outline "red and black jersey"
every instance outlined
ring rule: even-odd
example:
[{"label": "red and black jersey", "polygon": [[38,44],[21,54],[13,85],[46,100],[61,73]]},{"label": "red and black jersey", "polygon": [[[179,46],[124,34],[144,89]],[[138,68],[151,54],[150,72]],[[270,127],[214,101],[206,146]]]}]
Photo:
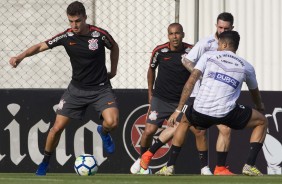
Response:
[{"label": "red and black jersey", "polygon": [[156,47],[153,51],[150,62],[150,67],[155,70],[158,66],[158,73],[156,78],[153,96],[157,97],[167,102],[174,103],[178,103],[180,99],[183,88],[186,82],[190,75],[190,72],[183,66],[181,61],[182,55],[189,52],[193,46],[187,43],[183,43],[183,49],[180,51],[171,51],[170,48],[169,43],[165,43]]},{"label": "red and black jersey", "polygon": [[107,71],[105,63],[105,47],[111,49],[115,42],[111,35],[106,31],[93,25],[89,25],[89,33],[85,35],[79,35],[72,32],[72,29],[68,29],[65,31],[46,41],[47,44],[50,49],[62,45],[65,49],[70,58],[71,63],[72,67],[72,79],[71,83],[75,86],[81,89],[87,89],[91,90],[103,85],[109,84],[109,80],[107,76]]}]

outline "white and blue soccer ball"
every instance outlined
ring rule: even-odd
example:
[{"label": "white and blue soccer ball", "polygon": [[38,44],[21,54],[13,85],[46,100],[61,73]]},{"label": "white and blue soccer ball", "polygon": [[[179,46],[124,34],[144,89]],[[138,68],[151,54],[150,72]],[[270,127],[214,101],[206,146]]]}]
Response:
[{"label": "white and blue soccer ball", "polygon": [[96,174],[98,170],[98,163],[94,156],[89,154],[83,154],[79,156],[78,156],[75,161],[74,168],[77,174],[81,176],[90,176]]}]

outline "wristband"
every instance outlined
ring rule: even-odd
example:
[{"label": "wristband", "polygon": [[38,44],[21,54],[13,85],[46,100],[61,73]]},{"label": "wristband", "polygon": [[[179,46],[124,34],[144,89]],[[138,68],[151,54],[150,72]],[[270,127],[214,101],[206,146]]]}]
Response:
[{"label": "wristband", "polygon": [[174,111],[180,113],[181,111],[177,109]]}]

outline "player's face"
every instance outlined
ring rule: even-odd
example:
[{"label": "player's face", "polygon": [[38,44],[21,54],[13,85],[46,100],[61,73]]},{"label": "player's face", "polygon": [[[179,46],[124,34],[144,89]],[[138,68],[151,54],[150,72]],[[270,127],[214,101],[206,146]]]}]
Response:
[{"label": "player's face", "polygon": [[184,34],[182,30],[179,26],[172,26],[168,28],[168,37],[170,44],[171,50],[179,48],[181,45],[182,47],[182,41],[184,37]]},{"label": "player's face", "polygon": [[67,15],[68,17],[69,22],[70,26],[72,29],[74,33],[79,34],[83,34],[85,31],[87,27],[86,24],[86,16],[81,15],[77,15],[73,16]]},{"label": "player's face", "polygon": [[217,25],[216,23],[217,31],[217,36],[221,33],[225,31],[229,31],[233,29],[234,25],[233,27],[230,22],[221,20],[218,20]]}]

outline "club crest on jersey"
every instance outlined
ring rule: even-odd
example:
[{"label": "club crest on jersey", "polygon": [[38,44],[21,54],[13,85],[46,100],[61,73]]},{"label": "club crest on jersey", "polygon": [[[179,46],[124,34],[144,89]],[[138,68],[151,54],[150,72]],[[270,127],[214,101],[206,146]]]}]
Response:
[{"label": "club crest on jersey", "polygon": [[99,37],[100,35],[100,33],[96,31],[95,31],[91,33],[91,36],[94,37]]},{"label": "club crest on jersey", "polygon": [[98,49],[98,42],[97,44],[98,40],[96,39],[90,39],[92,40],[88,40],[89,44],[89,49],[94,51],[94,50]]}]

